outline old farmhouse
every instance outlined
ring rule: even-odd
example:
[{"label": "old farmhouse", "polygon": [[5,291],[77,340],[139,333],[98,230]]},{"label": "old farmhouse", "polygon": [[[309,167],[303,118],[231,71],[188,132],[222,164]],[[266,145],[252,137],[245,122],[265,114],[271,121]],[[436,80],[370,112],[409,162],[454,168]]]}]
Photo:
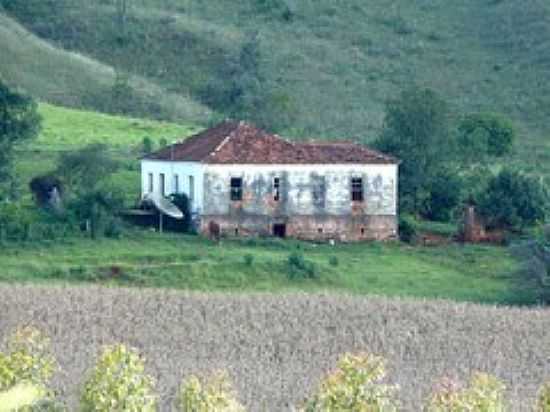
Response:
[{"label": "old farmhouse", "polygon": [[267,235],[296,237],[302,239],[352,241],[393,238],[397,236],[397,202],[398,160],[352,142],[292,142],[259,129],[247,123],[226,121],[181,142],[164,148],[142,159],[142,195],[154,193],[166,196],[172,193],[186,193],[189,198],[201,232],[206,233],[215,225],[224,234],[232,236],[249,235]]}]

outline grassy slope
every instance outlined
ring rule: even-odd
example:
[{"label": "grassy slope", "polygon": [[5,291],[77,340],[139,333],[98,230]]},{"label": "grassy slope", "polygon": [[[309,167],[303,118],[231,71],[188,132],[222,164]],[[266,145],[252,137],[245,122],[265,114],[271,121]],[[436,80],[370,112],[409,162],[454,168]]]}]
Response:
[{"label": "grassy slope", "polygon": [[[95,107],[99,101],[108,99],[115,80],[115,71],[112,67],[77,53],[65,51],[50,44],[29,32],[14,20],[0,13],[0,48],[2,55],[0,66],[0,76],[11,85],[16,85],[39,99],[74,107]],[[174,94],[139,76],[133,76],[129,81],[131,92],[130,99],[149,101],[155,101],[163,112],[165,118],[193,120],[205,120],[210,113],[208,109],[189,98],[180,94]]]},{"label": "grassy slope", "polygon": [[[5,249],[0,260],[2,281],[78,281],[121,284],[135,286],[180,288],[210,291],[258,291],[275,292],[293,290],[315,291],[326,290],[356,293],[441,298],[490,303],[516,303],[530,300],[530,293],[520,292],[510,276],[517,265],[504,248],[477,246],[450,246],[434,248],[411,247],[389,244],[367,244],[330,246],[265,240],[224,241],[222,248],[198,237],[137,231],[128,233],[124,240],[100,240],[72,239],[56,244],[13,245]],[[314,280],[288,280],[288,255],[295,250],[299,250],[316,265],[318,278]],[[245,262],[245,255],[253,255],[253,261],[250,265]],[[329,257],[337,257],[337,266],[329,264]]]},{"label": "grassy slope", "polygon": [[261,69],[269,88],[287,95],[293,103],[295,130],[287,130],[289,134],[334,137],[360,136],[368,140],[374,136],[381,125],[384,101],[414,82],[435,88],[451,101],[454,113],[482,110],[500,111],[514,118],[520,128],[519,156],[512,159],[529,170],[550,173],[550,144],[547,137],[550,131],[547,121],[550,109],[550,87],[546,81],[550,72],[550,49],[549,8],[538,0],[485,2],[435,0],[403,2],[351,0],[337,5],[328,0],[289,1],[294,17],[289,23],[282,19],[280,10],[270,11],[261,6],[257,0],[206,2],[195,0],[133,0],[130,4],[128,45],[123,48],[116,45],[120,31],[114,22],[114,8],[106,2],[66,2],[56,11],[47,9],[33,17],[19,16],[29,28],[67,48],[82,52],[115,67],[120,67],[148,78],[178,93],[198,96],[206,83],[221,76],[220,70],[236,57],[248,32],[259,30],[262,54]]},{"label": "grassy slope", "polygon": [[44,103],[40,103],[39,111],[43,118],[43,129],[37,139],[19,148],[16,169],[23,192],[28,187],[28,183],[32,177],[52,170],[58,155],[62,151],[75,149],[91,143],[100,143],[107,144],[123,162],[124,166],[114,177],[121,188],[126,191],[128,199],[135,199],[138,194],[140,184],[138,159],[141,154],[140,147],[144,137],[148,137],[153,141],[154,147],[158,147],[160,139],[164,139],[168,142],[183,138],[199,130],[197,126],[190,124],[180,125],[171,123],[107,115],[93,112],[63,108]]}]

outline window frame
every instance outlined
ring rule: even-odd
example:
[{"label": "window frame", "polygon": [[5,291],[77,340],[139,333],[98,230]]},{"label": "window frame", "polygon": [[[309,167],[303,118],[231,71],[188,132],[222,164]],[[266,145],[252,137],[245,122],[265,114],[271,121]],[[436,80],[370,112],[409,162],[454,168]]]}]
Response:
[{"label": "window frame", "polygon": [[350,182],[351,200],[353,202],[359,203],[364,201],[365,196],[364,195],[364,188],[363,179],[364,178],[360,177],[355,176],[357,177],[352,177]]},{"label": "window frame", "polygon": [[275,202],[279,202],[281,198],[280,188],[281,184],[281,180],[279,176],[273,178],[273,199]]},{"label": "window frame", "polygon": [[[230,200],[233,202],[237,202],[242,201],[243,197],[243,193],[244,179],[241,177],[231,177],[230,180]],[[237,184],[233,184],[237,182],[239,183]]]}]

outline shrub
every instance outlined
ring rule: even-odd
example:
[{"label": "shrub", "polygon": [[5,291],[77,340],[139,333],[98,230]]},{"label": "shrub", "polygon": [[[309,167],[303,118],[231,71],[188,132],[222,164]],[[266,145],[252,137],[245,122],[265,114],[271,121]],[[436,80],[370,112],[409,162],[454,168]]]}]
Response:
[{"label": "shrub", "polygon": [[246,254],[245,256],[244,254],[244,261],[245,265],[251,267],[253,265],[254,259],[254,255],[250,254]]},{"label": "shrub", "polygon": [[55,369],[55,361],[53,357],[50,353],[50,343],[48,338],[37,329],[32,327],[25,327],[17,330],[9,340],[7,345],[8,353],[4,354],[0,353],[0,390],[6,390],[20,383],[28,383],[42,387],[46,386]]},{"label": "shrub", "polygon": [[478,197],[478,210],[486,220],[489,227],[512,228],[519,228],[534,224],[545,219],[548,199],[548,192],[541,182],[537,179],[515,171],[504,169],[490,180],[486,189]]},{"label": "shrub", "polygon": [[128,348],[124,345],[116,345],[105,348],[84,386],[81,401],[82,411],[107,412],[138,411],[143,412],[156,411],[156,397],[153,392],[154,388],[153,379],[145,373],[144,362],[135,349]]},{"label": "shrub", "polygon": [[429,400],[426,409],[427,412],[463,412],[467,411],[486,412],[502,412],[506,410],[505,405],[504,394],[505,386],[501,381],[490,375],[482,373],[476,373],[472,378],[467,388],[461,388],[455,383],[449,380],[444,380],[436,391]]},{"label": "shrub", "polygon": [[385,360],[381,357],[366,353],[361,353],[357,355],[346,354],[339,360],[337,369],[326,377],[321,383],[317,392],[301,411],[306,412],[326,412],[349,411],[388,412],[397,411],[397,403],[394,398],[395,387],[379,383],[385,377]]},{"label": "shrub", "polygon": [[143,138],[142,143],[142,153],[146,155],[147,154],[151,153],[153,150],[153,142],[151,138],[147,136]]},{"label": "shrub", "polygon": [[536,412],[550,412],[550,382],[548,382],[543,385],[539,391],[538,396],[536,407]]},{"label": "shrub", "polygon": [[245,408],[238,401],[237,396],[225,372],[217,372],[210,377],[202,380],[195,376],[190,377],[188,380],[183,382],[181,386],[178,401],[178,407],[183,412],[209,412],[213,411],[220,412],[244,412]]},{"label": "shrub", "polygon": [[340,264],[339,263],[338,257],[334,256],[331,256],[329,259],[329,264],[334,267],[336,267]]},{"label": "shrub", "polygon": [[107,223],[104,230],[104,235],[109,238],[111,238],[118,239],[122,237],[123,231],[123,226],[122,222],[119,218],[113,217],[107,222]]},{"label": "shrub", "polygon": [[299,278],[310,279],[315,278],[317,275],[316,267],[314,263],[306,259],[303,254],[297,251],[294,251],[289,255],[287,260],[288,270],[288,278],[293,279]]},{"label": "shrub", "polygon": [[411,219],[406,217],[401,217],[399,220],[399,236],[400,240],[407,243],[411,243],[415,239],[416,235],[416,229]]}]

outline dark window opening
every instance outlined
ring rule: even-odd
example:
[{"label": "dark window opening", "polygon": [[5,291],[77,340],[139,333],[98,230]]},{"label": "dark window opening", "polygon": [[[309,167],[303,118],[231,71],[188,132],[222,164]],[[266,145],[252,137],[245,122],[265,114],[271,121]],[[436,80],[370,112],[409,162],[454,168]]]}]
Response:
[{"label": "dark window opening", "polygon": [[242,200],[243,192],[243,179],[241,178],[231,178],[230,189],[230,197],[232,201],[240,201]]},{"label": "dark window opening", "polygon": [[239,234],[239,228],[235,228],[234,230],[235,236],[238,236]]},{"label": "dark window opening", "polygon": [[323,233],[323,228],[318,228],[318,233],[321,234]]},{"label": "dark window opening", "polygon": [[159,185],[160,193],[162,196],[166,196],[165,178],[165,174],[163,173],[162,172],[159,176]]},{"label": "dark window opening", "polygon": [[279,201],[280,199],[280,178],[276,177],[273,180],[274,201]]},{"label": "dark window opening", "polygon": [[361,235],[364,235],[365,233],[365,228],[361,228]]},{"label": "dark window opening", "polygon": [[277,237],[284,238],[286,237],[286,225],[284,224],[274,224],[273,227],[273,235]]},{"label": "dark window opening", "polygon": [[363,187],[363,179],[361,178],[352,178],[351,183],[351,189],[352,201],[361,202],[364,200]]},{"label": "dark window opening", "polygon": [[153,173],[148,173],[148,191],[149,193],[153,193],[154,189],[153,177]]}]

